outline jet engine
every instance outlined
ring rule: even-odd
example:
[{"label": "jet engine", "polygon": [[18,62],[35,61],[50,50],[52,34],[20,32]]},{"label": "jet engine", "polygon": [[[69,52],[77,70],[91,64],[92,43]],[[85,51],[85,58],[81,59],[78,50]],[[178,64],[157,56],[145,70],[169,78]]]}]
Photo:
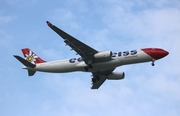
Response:
[{"label": "jet engine", "polygon": [[100,52],[95,54],[94,57],[95,59],[99,59],[110,60],[112,56],[112,52],[110,51],[103,51],[105,52]]},{"label": "jet engine", "polygon": [[125,73],[123,72],[113,72],[113,73],[108,75],[107,79],[112,80],[117,80],[124,79],[125,75]]}]

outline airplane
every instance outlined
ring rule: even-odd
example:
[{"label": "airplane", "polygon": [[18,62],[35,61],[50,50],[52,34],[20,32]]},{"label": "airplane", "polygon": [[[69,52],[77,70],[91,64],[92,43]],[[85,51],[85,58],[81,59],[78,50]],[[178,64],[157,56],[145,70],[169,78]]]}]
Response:
[{"label": "airplane", "polygon": [[23,56],[24,54],[25,59],[17,55],[13,56],[18,60],[24,65],[26,65],[22,68],[27,70],[29,76],[33,76],[36,72],[37,71],[43,72],[58,73],[65,73],[77,71],[90,72],[92,73],[92,85],[91,89],[98,89],[107,79],[110,80],[117,80],[124,79],[126,73],[122,72],[112,72],[114,71],[116,67],[124,65],[139,63],[147,62],[151,62],[152,66],[155,66],[154,62],[168,55],[170,53],[169,52],[160,48],[146,48],[135,50],[124,51],[120,52],[104,51],[99,51],[89,46],[77,39],[65,32],[49,22],[50,21],[46,21],[47,25],[61,37],[63,38],[66,45],[70,46],[72,50],[74,50],[77,54],[81,56],[82,57],[76,58],[72,58],[63,60],[53,61],[48,62],[42,59],[38,56],[32,51],[28,48],[23,48],[22,50]]}]

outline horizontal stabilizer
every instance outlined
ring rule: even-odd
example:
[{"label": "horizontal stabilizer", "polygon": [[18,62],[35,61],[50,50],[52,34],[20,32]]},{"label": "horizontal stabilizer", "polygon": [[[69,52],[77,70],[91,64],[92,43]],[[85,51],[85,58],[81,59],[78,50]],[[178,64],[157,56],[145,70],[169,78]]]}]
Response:
[{"label": "horizontal stabilizer", "polygon": [[19,56],[15,55],[13,56],[23,64],[28,67],[35,68],[37,66],[31,63]]}]

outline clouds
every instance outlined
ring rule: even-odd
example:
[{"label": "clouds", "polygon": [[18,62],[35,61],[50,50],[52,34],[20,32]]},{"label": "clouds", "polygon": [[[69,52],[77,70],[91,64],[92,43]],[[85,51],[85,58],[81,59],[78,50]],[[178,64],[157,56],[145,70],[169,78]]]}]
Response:
[{"label": "clouds", "polygon": [[[12,40],[12,36],[8,35],[4,29],[2,28],[0,28],[0,41],[1,39],[0,44],[2,46],[9,46],[5,44],[7,43],[5,42],[8,42],[11,38]],[[6,14],[2,12],[4,11],[0,9],[0,26],[5,27],[3,26],[9,23],[13,20],[13,17],[9,15],[4,15]]]},{"label": "clouds", "polygon": [[[162,36],[165,35],[170,32],[168,31],[173,31],[178,30],[179,24],[178,22],[179,18],[179,12],[177,9],[167,8],[158,10],[154,9],[143,10],[136,13],[132,12],[127,12],[125,11],[121,12],[121,9],[117,8],[110,9],[108,13],[105,13],[105,22],[111,29],[115,29],[129,36],[141,37],[152,38],[158,37],[160,39],[158,36]],[[164,28],[167,27],[168,25],[168,28]]]},{"label": "clouds", "polygon": [[37,0],[32,0],[31,2],[23,0],[5,0],[3,1],[6,5],[7,4],[12,6],[21,7],[27,6],[25,7],[29,6],[32,6],[36,4],[37,2]]},{"label": "clouds", "polygon": [[57,22],[65,27],[70,26],[71,28],[76,30],[80,28],[77,22],[78,20],[77,21],[77,16],[74,16],[76,15],[71,12],[73,11],[69,11],[69,9],[58,8],[58,9],[53,10],[52,13],[53,13],[51,18]]},{"label": "clouds", "polygon": [[12,17],[11,16],[7,16],[3,15],[0,11],[0,25],[5,24],[11,21],[12,19]]},{"label": "clouds", "polygon": [[[167,40],[169,38],[175,34],[178,34],[179,30],[179,10],[173,7],[164,7],[166,8],[152,7],[154,6],[158,6],[155,4],[151,7],[148,9],[144,9],[136,11],[136,7],[134,8],[132,7],[136,5],[132,2],[133,6],[130,5],[126,6],[129,8],[124,8],[123,4],[112,8],[110,7],[109,7],[103,11],[102,12],[103,20],[110,30],[111,29],[114,33],[115,31],[117,36],[122,35],[127,41],[132,40],[134,44],[137,40],[133,38],[138,38],[139,43],[140,42],[146,42],[147,40],[152,42],[153,43],[150,45],[160,42],[153,42],[154,41],[161,41],[165,39]],[[135,12],[132,10],[135,9]],[[131,10],[126,10],[129,9]]]}]

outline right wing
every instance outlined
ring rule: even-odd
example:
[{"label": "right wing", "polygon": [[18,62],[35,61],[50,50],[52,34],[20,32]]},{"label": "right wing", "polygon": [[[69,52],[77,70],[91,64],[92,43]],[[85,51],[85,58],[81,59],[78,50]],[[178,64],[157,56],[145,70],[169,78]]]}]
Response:
[{"label": "right wing", "polygon": [[[106,75],[99,75],[99,79],[95,82],[92,82],[92,86],[91,89],[98,89],[105,81],[107,77]],[[94,77],[93,76],[93,78],[94,78]]]},{"label": "right wing", "polygon": [[113,69],[106,70],[104,71],[92,72],[93,76],[92,81],[92,85],[91,89],[97,89],[104,83],[107,78],[108,75],[112,73],[115,68]]},{"label": "right wing", "polygon": [[76,51],[76,53],[80,55],[87,65],[88,63],[89,65],[90,61],[92,61],[94,57],[94,54],[98,53],[98,51],[90,47],[77,39],[73,37],[67,33],[57,27],[53,25],[49,22],[47,21],[48,26],[53,30],[60,36],[65,40],[63,41],[67,44],[66,45],[70,46],[72,50]]}]

